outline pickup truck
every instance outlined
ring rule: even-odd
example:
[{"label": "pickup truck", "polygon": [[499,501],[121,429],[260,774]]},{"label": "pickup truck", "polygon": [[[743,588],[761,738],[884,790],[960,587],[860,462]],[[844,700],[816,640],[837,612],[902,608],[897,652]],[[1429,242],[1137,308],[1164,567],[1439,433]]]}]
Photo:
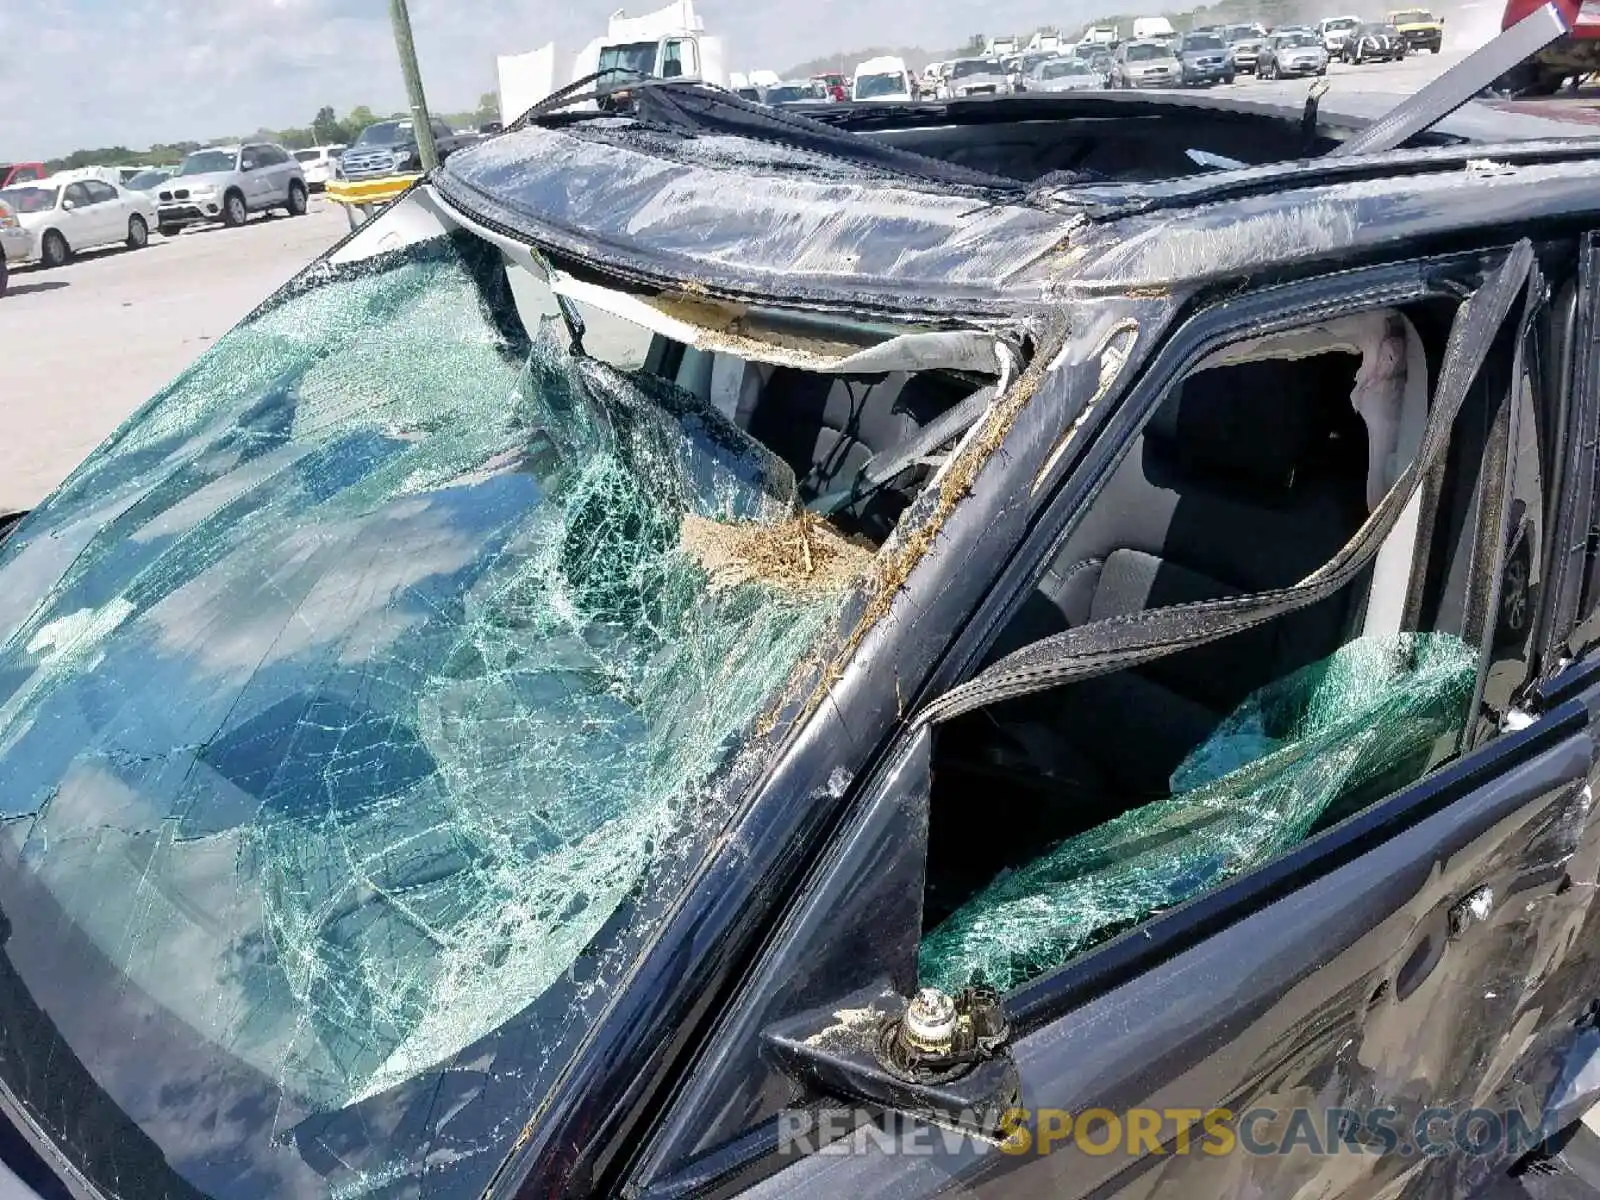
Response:
[{"label": "pickup truck", "polygon": [[[340,162],[340,176],[348,180],[359,180],[421,170],[422,166],[413,121],[407,117],[376,122],[366,127],[343,155]],[[441,120],[434,119],[431,123],[437,155],[441,162],[457,149],[478,141],[477,135],[456,133]]]}]

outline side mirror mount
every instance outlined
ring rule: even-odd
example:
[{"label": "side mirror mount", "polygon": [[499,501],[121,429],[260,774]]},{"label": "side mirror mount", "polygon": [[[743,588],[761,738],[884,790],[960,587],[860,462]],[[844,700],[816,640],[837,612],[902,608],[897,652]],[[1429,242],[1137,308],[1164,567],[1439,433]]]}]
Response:
[{"label": "side mirror mount", "polygon": [[907,1000],[885,982],[764,1030],[765,1051],[797,1082],[821,1094],[902,1111],[1000,1140],[1007,1134],[1006,1117],[1020,1102],[1020,1078],[1009,1050],[1011,1033],[1001,997],[990,987],[970,987],[953,996],[934,988],[921,989]]},{"label": "side mirror mount", "polygon": [[[795,925],[791,941],[766,968],[774,981],[803,961],[810,986],[797,989],[762,1022],[760,1039],[767,1058],[809,1094],[888,1107],[968,1128],[985,1137],[1003,1138],[1005,1113],[1018,1104],[1020,1080],[1009,1050],[1011,1033],[1001,998],[992,989],[974,985],[955,995],[917,986],[917,955],[921,937],[926,867],[919,855],[906,856],[906,845],[925,846],[932,777],[932,730],[923,727],[873,787]],[[866,940],[875,946],[874,955],[862,956],[856,948]]]}]

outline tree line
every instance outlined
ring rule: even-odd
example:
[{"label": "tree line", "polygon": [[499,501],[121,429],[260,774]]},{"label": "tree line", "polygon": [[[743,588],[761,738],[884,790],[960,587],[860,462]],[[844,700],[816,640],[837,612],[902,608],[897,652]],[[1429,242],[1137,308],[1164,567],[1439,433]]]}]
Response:
[{"label": "tree line", "polygon": [[[261,128],[247,135],[218,138],[207,141],[183,141],[153,144],[144,150],[118,146],[77,150],[47,163],[47,170],[54,171],[86,166],[166,166],[178,163],[189,153],[206,147],[250,141],[271,141],[293,150],[328,144],[349,144],[369,125],[381,120],[408,118],[408,111],[380,114],[365,105],[357,106],[340,118],[333,107],[321,106],[308,126],[277,129]],[[500,118],[497,93],[489,92],[482,95],[475,111],[432,114],[454,127],[475,127]]]}]

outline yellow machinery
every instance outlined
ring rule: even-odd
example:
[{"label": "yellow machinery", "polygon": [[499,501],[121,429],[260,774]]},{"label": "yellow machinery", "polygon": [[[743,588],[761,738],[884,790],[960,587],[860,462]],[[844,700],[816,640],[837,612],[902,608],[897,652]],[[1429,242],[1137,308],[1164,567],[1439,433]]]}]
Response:
[{"label": "yellow machinery", "polygon": [[399,196],[420,177],[420,173],[404,173],[354,181],[341,179],[329,180],[325,188],[326,199],[344,206],[352,230],[372,217],[379,209]]}]

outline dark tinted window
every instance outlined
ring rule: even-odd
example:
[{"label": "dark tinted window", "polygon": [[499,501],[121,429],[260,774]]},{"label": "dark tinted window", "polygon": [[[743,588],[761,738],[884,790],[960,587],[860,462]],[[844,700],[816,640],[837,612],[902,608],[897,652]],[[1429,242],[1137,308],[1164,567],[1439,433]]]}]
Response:
[{"label": "dark tinted window", "polygon": [[117,191],[110,185],[101,181],[86,181],[84,186],[88,196],[88,202],[94,204],[114,201],[117,197]]}]

